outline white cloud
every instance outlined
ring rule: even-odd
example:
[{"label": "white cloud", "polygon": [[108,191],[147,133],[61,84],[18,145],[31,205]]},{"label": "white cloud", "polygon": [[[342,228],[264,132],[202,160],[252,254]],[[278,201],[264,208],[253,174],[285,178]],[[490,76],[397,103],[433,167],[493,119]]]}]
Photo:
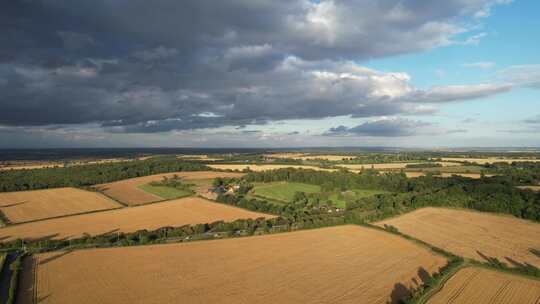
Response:
[{"label": "white cloud", "polygon": [[498,76],[504,80],[512,83],[517,86],[521,86],[535,88],[540,88],[540,64],[530,64],[528,65],[519,65],[511,66],[502,70],[498,72]]},{"label": "white cloud", "polygon": [[463,67],[470,68],[488,69],[493,68],[496,66],[496,63],[488,61],[482,61],[478,62],[466,63],[462,64]]}]

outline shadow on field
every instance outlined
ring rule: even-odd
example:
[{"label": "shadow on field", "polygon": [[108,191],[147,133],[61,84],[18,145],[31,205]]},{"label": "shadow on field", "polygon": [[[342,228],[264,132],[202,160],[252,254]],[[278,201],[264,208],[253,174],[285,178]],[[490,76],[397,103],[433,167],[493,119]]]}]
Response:
[{"label": "shadow on field", "polygon": [[23,202],[19,202],[6,205],[3,205],[0,207],[5,208],[12,207],[28,203],[28,201],[21,201]]},{"label": "shadow on field", "polygon": [[404,284],[400,283],[396,283],[391,293],[390,298],[392,299],[386,304],[391,304],[404,303],[404,299],[411,295],[411,290],[408,289]]},{"label": "shadow on field", "polygon": [[[412,295],[415,290],[414,287],[409,288],[401,283],[396,283],[391,293],[390,297],[390,301],[386,302],[389,304],[404,303],[407,298]],[[417,272],[418,278],[419,276],[421,282],[418,281],[417,278],[412,278],[412,281],[417,288],[423,285],[430,284],[432,280],[432,276],[425,268],[419,267]]]},{"label": "shadow on field", "polygon": [[40,303],[44,301],[52,295],[50,294],[44,296],[38,297],[36,302],[39,303]]},{"label": "shadow on field", "polygon": [[4,237],[0,237],[0,241],[1,241],[11,238],[11,236],[2,236]]},{"label": "shadow on field", "polygon": [[497,267],[500,266],[506,266],[506,264],[495,257],[492,257],[488,256],[477,250],[477,254],[481,257],[487,262],[493,266]]},{"label": "shadow on field", "polygon": [[120,229],[118,228],[116,229],[114,229],[101,234],[96,235],[93,237],[102,237],[111,236],[115,233],[119,232]]},{"label": "shadow on field", "polygon": [[540,258],[540,250],[538,250],[534,248],[529,248],[529,252],[530,252],[536,256],[536,257]]},{"label": "shadow on field", "polygon": [[[521,262],[517,261],[510,257],[505,257],[506,263],[494,257],[490,257],[484,254],[477,250],[477,254],[487,261],[490,265],[496,268],[516,268],[522,271],[529,273],[533,273],[540,274],[540,269],[532,264],[525,262]],[[532,254],[537,254],[530,250]]]},{"label": "shadow on field", "polygon": [[431,282],[432,278],[430,274],[425,268],[421,267],[418,270],[418,276],[421,280],[423,284],[427,284]]},{"label": "shadow on field", "polygon": [[39,265],[43,265],[48,263],[54,260],[58,259],[71,253],[74,250],[69,250],[61,252],[60,252],[56,254],[44,259],[39,262]]}]

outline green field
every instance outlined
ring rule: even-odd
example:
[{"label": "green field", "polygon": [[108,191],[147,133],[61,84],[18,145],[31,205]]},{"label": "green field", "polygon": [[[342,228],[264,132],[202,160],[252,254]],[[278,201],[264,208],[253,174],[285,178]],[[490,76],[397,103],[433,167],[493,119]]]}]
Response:
[{"label": "green field", "polygon": [[164,199],[173,199],[180,198],[192,195],[193,193],[190,191],[183,190],[170,187],[162,186],[155,186],[148,184],[147,184],[137,187],[147,192],[158,196]]},{"label": "green field", "polygon": [[341,208],[345,208],[347,202],[354,201],[361,198],[366,197],[372,196],[378,194],[390,193],[383,190],[372,190],[352,189],[354,190],[349,190],[341,192],[336,192],[329,196],[329,199],[333,202],[336,207]]},{"label": "green field", "polygon": [[255,187],[252,191],[253,195],[266,198],[280,202],[291,202],[296,192],[303,192],[307,194],[312,193],[317,193],[321,191],[319,186],[301,183],[276,182],[278,183],[273,183],[261,184]]},{"label": "green field", "polygon": [[[314,185],[302,183],[277,182],[273,183],[264,183],[256,184],[250,194],[253,196],[266,199],[272,202],[281,204],[291,202],[296,192],[303,192],[307,194],[314,193],[320,193],[321,189],[318,185]],[[352,189],[354,190],[340,191],[336,191],[323,196],[332,201],[333,205],[339,208],[345,208],[347,202],[354,201],[361,198],[379,194],[388,193],[387,191],[377,190],[370,190]]]}]

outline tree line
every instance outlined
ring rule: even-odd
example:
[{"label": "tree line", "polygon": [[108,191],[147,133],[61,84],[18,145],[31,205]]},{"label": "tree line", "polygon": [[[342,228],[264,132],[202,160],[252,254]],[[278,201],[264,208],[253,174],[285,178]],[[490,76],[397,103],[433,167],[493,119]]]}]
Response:
[{"label": "tree line", "polygon": [[[336,172],[330,172],[296,169],[282,169],[278,170],[250,173],[243,178],[248,182],[269,182],[282,181],[299,182],[320,185],[323,191],[355,189],[379,189],[393,192],[359,199],[347,205],[347,216],[356,220],[367,221],[377,220],[419,208],[429,206],[468,208],[481,211],[512,214],[517,217],[536,221],[540,221],[540,193],[527,190],[522,190],[515,187],[522,179],[518,178],[521,169],[514,169],[515,178],[502,176],[488,177],[477,179],[455,176],[444,178],[429,175],[411,179],[407,178],[403,172],[381,174],[371,170],[365,170],[359,173],[354,173],[342,171]],[[540,170],[540,166],[535,165],[533,171],[536,175]],[[525,176],[529,176],[529,171],[524,171]]]},{"label": "tree line", "polygon": [[113,163],[95,164],[79,166],[35,169],[0,171],[0,192],[18,191],[64,187],[81,187],[116,181],[124,179],[163,173],[181,171],[190,171],[213,170],[203,164],[192,162],[180,161],[175,158],[152,158],[145,160],[141,160]]}]

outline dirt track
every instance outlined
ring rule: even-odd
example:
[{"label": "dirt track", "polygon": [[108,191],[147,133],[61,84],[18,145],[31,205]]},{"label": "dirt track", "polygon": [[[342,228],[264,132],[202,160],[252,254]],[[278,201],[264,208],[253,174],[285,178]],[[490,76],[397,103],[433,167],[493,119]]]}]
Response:
[{"label": "dirt track", "polygon": [[167,226],[180,226],[188,224],[208,223],[220,220],[231,221],[242,218],[272,217],[267,215],[208,201],[197,197],[186,198],[142,206],[67,217],[11,226],[0,229],[0,240],[10,240],[18,238],[40,238],[50,236],[54,238],[73,238],[80,237],[84,232],[93,235],[102,234],[110,232],[132,232],[141,229],[151,230]]},{"label": "dirt track", "polygon": [[435,294],[428,302],[430,304],[445,304],[449,303],[458,304],[466,304],[470,303],[479,304],[537,304],[540,297],[540,281],[529,279],[515,275],[508,274],[480,268],[470,267],[460,270],[452,277],[447,281],[442,290]]},{"label": "dirt track", "polygon": [[239,173],[205,171],[204,171],[196,171],[192,172],[178,172],[159,174],[135,178],[128,179],[110,183],[97,185],[93,187],[102,191],[107,195],[127,205],[139,205],[164,200],[160,197],[149,193],[143,190],[138,188],[138,186],[149,183],[153,181],[159,181],[163,179],[163,177],[171,177],[176,175],[186,180],[206,179],[220,177],[239,177],[243,175]]},{"label": "dirt track", "polygon": [[19,223],[48,218],[108,209],[121,208],[121,205],[106,197],[98,193],[72,188],[57,188],[54,189],[27,191],[0,193],[0,209],[11,223]]},{"label": "dirt track", "polygon": [[497,215],[472,211],[438,208],[423,208],[407,214],[377,223],[380,227],[386,224],[395,226],[399,231],[456,254],[475,259],[484,262],[489,258],[496,258],[510,266],[514,266],[518,263],[529,263],[540,268],[540,259],[537,255],[540,250],[540,224],[518,219],[510,216]]},{"label": "dirt track", "polygon": [[83,250],[36,255],[34,261],[27,259],[21,282],[21,291],[17,304],[32,303],[33,265],[37,276],[36,298],[43,300],[39,303],[270,303],[386,303],[390,301],[394,303],[408,292],[407,286],[417,286],[413,281],[420,282],[446,263],[445,259],[399,237],[383,232],[357,226],[334,227],[253,237],[166,245]]}]

